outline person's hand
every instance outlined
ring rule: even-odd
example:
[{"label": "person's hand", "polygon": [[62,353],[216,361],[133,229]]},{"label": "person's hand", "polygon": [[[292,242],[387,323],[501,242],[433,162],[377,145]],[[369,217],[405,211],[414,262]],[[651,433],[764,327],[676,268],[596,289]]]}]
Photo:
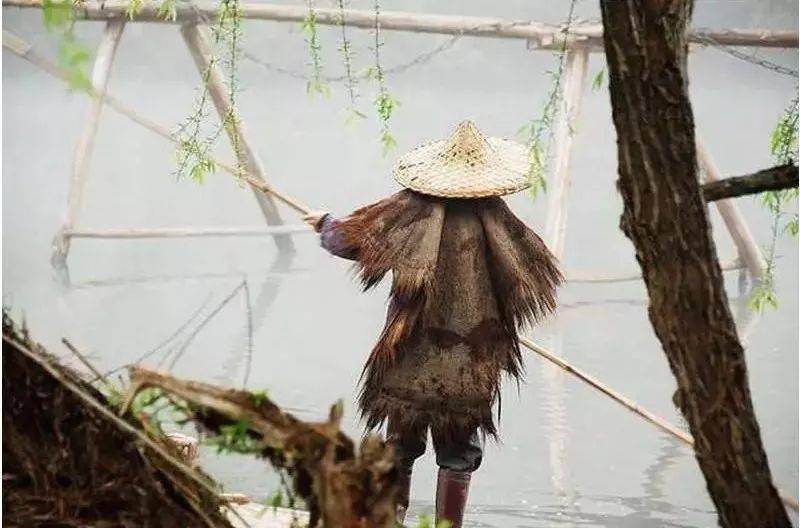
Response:
[{"label": "person's hand", "polygon": [[311,226],[315,231],[319,232],[321,225],[322,220],[328,213],[324,211],[312,211],[307,214],[303,216],[303,221]]}]

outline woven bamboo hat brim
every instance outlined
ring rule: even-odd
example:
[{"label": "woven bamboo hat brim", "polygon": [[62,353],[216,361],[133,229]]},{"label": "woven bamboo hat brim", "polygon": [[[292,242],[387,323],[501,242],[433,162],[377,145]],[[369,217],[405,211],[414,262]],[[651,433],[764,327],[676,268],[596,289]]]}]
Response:
[{"label": "woven bamboo hat brim", "polygon": [[506,195],[518,192],[529,186],[528,169],[528,152],[525,146],[515,141],[492,137],[486,138],[470,120],[460,123],[450,138],[425,144],[400,157],[396,163],[393,171],[396,181],[405,187],[424,194],[442,197],[459,198],[475,198]]}]

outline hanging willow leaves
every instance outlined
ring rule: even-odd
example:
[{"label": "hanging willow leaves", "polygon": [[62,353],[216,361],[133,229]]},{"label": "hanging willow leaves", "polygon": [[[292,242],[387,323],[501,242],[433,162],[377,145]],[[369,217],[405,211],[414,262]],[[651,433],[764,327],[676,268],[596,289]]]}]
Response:
[{"label": "hanging willow leaves", "polygon": [[[780,224],[781,220],[786,214],[784,210],[786,205],[798,197],[798,188],[778,191],[770,191],[762,193],[760,197],[761,202],[772,214],[771,234],[769,243],[766,249],[766,267],[763,278],[753,291],[749,304],[752,309],[761,312],[767,305],[777,309],[778,299],[775,290],[774,274],[777,239],[781,231]],[[794,99],[778,122],[770,137],[770,150],[773,157],[778,164],[797,164],[798,144],[798,99]],[[795,237],[798,232],[798,218],[796,212],[782,229]]]},{"label": "hanging willow leaves", "polygon": [[572,24],[576,0],[571,0],[566,21],[563,30],[563,41],[557,56],[557,68],[546,72],[551,79],[550,88],[539,116],[533,119],[521,127],[517,134],[525,141],[528,148],[528,177],[530,184],[529,191],[534,201],[540,192],[546,191],[546,180],[545,173],[547,168],[553,129],[562,99],[562,82],[566,59],[567,42],[570,28]]},{"label": "hanging willow leaves", "polygon": [[312,69],[311,76],[307,83],[306,90],[309,95],[319,94],[326,97],[330,96],[330,87],[324,79],[322,72],[321,47],[319,43],[319,39],[317,23],[317,15],[314,4],[314,0],[307,0],[308,12],[301,24],[301,31],[306,34],[306,38],[310,59],[310,65]]},{"label": "hanging willow leaves", "polygon": [[375,0],[374,5],[375,17],[374,38],[374,66],[368,71],[367,75],[375,80],[378,86],[378,94],[374,102],[380,124],[381,130],[379,139],[382,147],[383,155],[387,154],[396,147],[397,143],[389,128],[389,122],[395,111],[400,105],[399,101],[389,93],[386,85],[385,76],[380,57],[380,49],[383,44],[381,41],[380,20],[380,5],[379,0]]},{"label": "hanging willow leaves", "polygon": [[[176,168],[174,172],[178,179],[187,177],[199,183],[203,183],[208,175],[214,172],[217,167],[210,155],[224,129],[235,129],[238,124],[237,96],[239,91],[238,72],[238,60],[241,54],[240,43],[242,36],[242,20],[239,0],[222,0],[219,6],[216,25],[211,26],[213,38],[213,53],[208,66],[202,74],[202,84],[196,97],[192,114],[181,123],[174,134],[179,144],[176,154]],[[227,96],[229,103],[228,110],[219,122],[214,125],[208,125],[210,95],[208,85],[212,71],[221,64],[222,68],[227,72]],[[233,130],[230,135],[237,162],[237,171],[240,176],[244,175],[246,170],[241,161],[243,157],[238,133]],[[170,0],[165,0],[161,7],[165,16],[171,16],[176,6],[167,4]],[[221,48],[223,52],[222,61],[218,55]]]},{"label": "hanging willow leaves", "polygon": [[356,79],[353,74],[353,70],[352,59],[354,54],[352,48],[350,40],[348,39],[345,18],[345,0],[337,0],[338,11],[337,22],[340,27],[341,33],[341,43],[339,49],[343,60],[345,72],[345,84],[347,91],[349,101],[345,121],[347,124],[351,123],[356,119],[366,118],[365,114],[358,110],[357,100],[358,96],[356,85]]}]

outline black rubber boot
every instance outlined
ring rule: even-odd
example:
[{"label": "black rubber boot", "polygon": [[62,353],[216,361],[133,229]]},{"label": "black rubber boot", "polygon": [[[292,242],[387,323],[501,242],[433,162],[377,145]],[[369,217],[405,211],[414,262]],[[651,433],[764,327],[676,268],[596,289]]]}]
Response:
[{"label": "black rubber boot", "polygon": [[443,520],[449,521],[451,528],[461,528],[465,511],[471,477],[471,473],[448,470],[440,467],[438,474],[436,497],[436,521],[437,523]]}]

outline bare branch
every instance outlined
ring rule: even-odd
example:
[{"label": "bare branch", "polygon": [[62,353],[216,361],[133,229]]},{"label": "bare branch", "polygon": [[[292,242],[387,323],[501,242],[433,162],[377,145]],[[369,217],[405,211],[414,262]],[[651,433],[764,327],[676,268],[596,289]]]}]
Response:
[{"label": "bare branch", "polygon": [[798,184],[798,167],[794,165],[781,165],[759,171],[755,173],[707,183],[700,187],[706,202],[713,202],[718,200],[765,192],[796,188]]}]

